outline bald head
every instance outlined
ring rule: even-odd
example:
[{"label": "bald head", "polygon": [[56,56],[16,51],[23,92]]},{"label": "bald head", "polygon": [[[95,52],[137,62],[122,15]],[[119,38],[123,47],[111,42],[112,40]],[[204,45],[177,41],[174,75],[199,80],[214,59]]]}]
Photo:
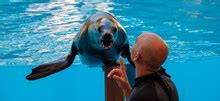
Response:
[{"label": "bald head", "polygon": [[166,44],[161,38],[161,37],[153,33],[144,33],[137,37],[135,44],[132,49],[132,52],[131,57],[135,64],[138,64],[143,66],[141,67],[146,67],[147,70],[152,72],[156,72],[161,68],[159,67],[163,64],[167,57],[168,53],[168,48]]}]

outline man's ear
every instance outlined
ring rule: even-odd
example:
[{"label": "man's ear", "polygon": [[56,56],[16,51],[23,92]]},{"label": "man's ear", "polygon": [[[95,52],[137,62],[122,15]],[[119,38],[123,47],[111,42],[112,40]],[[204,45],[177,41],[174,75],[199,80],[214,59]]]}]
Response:
[{"label": "man's ear", "polygon": [[134,61],[136,62],[139,58],[140,57],[140,53],[138,52],[137,51],[134,55],[133,60]]}]

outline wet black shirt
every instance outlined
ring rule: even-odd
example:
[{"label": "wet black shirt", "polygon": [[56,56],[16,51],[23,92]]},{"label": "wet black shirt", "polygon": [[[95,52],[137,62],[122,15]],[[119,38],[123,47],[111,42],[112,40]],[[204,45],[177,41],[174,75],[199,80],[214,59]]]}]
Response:
[{"label": "wet black shirt", "polygon": [[178,101],[178,96],[176,88],[174,84],[170,79],[168,76],[163,75],[159,73],[154,73],[149,75],[141,77],[135,79],[135,84],[132,91],[128,101]]}]

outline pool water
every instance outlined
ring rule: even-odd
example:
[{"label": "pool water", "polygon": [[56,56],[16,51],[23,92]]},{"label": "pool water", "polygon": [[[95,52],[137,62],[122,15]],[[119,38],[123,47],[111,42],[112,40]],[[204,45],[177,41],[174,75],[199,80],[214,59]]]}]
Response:
[{"label": "pool water", "polygon": [[45,78],[31,82],[26,80],[25,77],[34,67],[43,63],[52,61],[62,57],[69,52],[72,42],[73,37],[77,34],[84,21],[92,14],[98,11],[106,11],[112,13],[123,26],[127,32],[131,48],[137,36],[144,32],[154,32],[160,35],[166,41],[169,46],[169,56],[164,66],[171,75],[174,82],[176,83],[181,101],[193,101],[197,100],[204,101],[219,101],[220,81],[217,74],[220,58],[220,0],[161,0],[127,0],[101,1],[92,2],[89,0],[84,1],[64,0],[1,0],[0,5],[0,101],[14,101],[21,100],[25,101],[29,100],[34,101],[40,100],[47,101],[56,101],[65,100],[84,101],[93,100],[100,101],[104,101],[104,77],[101,68],[91,68],[81,63],[79,57],[76,58],[72,66],[63,71]]}]

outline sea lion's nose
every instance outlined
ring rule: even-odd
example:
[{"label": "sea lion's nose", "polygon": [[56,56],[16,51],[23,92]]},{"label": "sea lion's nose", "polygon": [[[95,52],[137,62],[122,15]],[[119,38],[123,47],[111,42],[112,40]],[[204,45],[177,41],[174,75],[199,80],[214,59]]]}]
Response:
[{"label": "sea lion's nose", "polygon": [[112,39],[112,35],[109,33],[107,33],[103,35],[103,40],[111,40]]}]

